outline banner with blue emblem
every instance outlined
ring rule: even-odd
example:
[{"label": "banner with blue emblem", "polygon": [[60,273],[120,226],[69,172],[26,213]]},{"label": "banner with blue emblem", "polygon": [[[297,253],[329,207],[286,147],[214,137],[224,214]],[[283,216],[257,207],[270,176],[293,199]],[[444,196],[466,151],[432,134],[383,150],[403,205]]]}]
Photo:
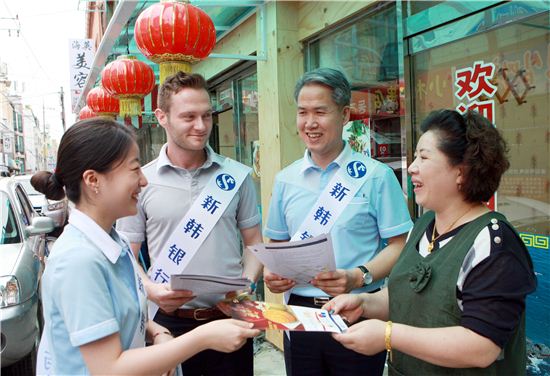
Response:
[{"label": "banner with blue emblem", "polygon": [[[160,255],[155,262],[149,272],[150,279],[156,283],[169,283],[171,275],[182,273],[227,208],[251,169],[244,165],[230,159],[226,159],[221,169],[213,176],[199,195],[162,248]],[[149,317],[153,319],[159,307],[149,301]]]},{"label": "banner with blue emblem", "polygon": [[339,169],[323,191],[299,228],[290,241],[296,241],[303,240],[323,234],[329,234],[332,227],[352,199],[376,168],[377,164],[368,162],[364,160],[355,160],[348,163],[345,167]]}]

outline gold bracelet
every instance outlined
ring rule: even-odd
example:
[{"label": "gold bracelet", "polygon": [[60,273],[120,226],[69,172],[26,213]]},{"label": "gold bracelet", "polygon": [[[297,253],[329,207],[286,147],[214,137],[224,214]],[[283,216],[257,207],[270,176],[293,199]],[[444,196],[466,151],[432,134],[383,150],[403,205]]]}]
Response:
[{"label": "gold bracelet", "polygon": [[151,341],[155,341],[154,340],[158,335],[163,334],[167,334],[173,337],[172,333],[168,331],[160,331],[162,332],[158,332],[152,335],[151,340]]},{"label": "gold bracelet", "polygon": [[385,329],[385,346],[390,362],[392,361],[392,350],[391,343],[392,325],[392,321],[387,321]]}]

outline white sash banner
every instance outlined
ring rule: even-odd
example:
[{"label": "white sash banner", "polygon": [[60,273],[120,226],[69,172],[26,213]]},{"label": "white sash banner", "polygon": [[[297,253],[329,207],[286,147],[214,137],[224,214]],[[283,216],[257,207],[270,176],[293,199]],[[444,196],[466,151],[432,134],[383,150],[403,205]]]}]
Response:
[{"label": "white sash banner", "polygon": [[329,234],[330,230],[357,192],[363,185],[376,168],[378,164],[365,161],[356,160],[348,163],[345,168],[340,168],[333,177],[322,192],[296,233],[292,237],[291,241],[298,241],[324,234]]},{"label": "white sash banner", "polygon": [[[329,234],[334,224],[351,201],[354,196],[376,169],[377,164],[367,160],[355,160],[348,163],[344,168],[340,167],[339,169],[321,193],[317,200],[296,233],[292,236],[291,241],[298,241],[324,234]],[[285,304],[287,304],[291,293],[291,289],[283,294]]]},{"label": "white sash banner", "polygon": [[[252,169],[230,159],[226,159],[222,167],[210,180],[198,196],[163,247],[158,258],[149,272],[150,279],[156,283],[169,283],[171,275],[182,273],[227,208],[243,182]],[[149,302],[149,317],[153,319],[158,309],[154,303]]]}]

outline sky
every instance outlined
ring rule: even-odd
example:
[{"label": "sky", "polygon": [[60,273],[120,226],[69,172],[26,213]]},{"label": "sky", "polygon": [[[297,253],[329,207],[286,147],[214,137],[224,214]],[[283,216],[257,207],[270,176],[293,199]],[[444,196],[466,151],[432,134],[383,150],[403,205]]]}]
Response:
[{"label": "sky", "polygon": [[[44,107],[46,124],[49,128],[51,137],[59,140],[63,132],[61,120],[61,109],[59,91],[63,86],[65,101],[65,118],[67,126],[74,122],[75,116],[71,111],[69,84],[69,39],[85,38],[85,12],[86,0],[56,0],[52,1],[34,0],[0,0],[0,61],[8,63],[8,75],[11,81],[25,82],[25,91],[22,96],[25,104],[32,106],[35,115],[42,121]],[[17,22],[11,19],[18,16],[20,33],[11,31],[11,37],[6,28],[17,28]]]}]

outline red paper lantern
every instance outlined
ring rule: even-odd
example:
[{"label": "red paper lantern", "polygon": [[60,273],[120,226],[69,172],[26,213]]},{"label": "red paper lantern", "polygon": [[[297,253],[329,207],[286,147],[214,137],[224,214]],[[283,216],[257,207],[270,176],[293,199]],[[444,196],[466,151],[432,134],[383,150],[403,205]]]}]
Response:
[{"label": "red paper lantern", "polygon": [[145,63],[139,60],[134,56],[126,55],[122,55],[105,67],[102,72],[102,86],[108,93],[119,99],[120,103],[120,109],[119,113],[121,117],[141,115],[141,99],[151,92],[155,84],[155,77],[153,69]]},{"label": "red paper lantern", "polygon": [[119,100],[110,95],[103,87],[99,86],[90,90],[87,96],[87,104],[89,108],[97,114],[97,116],[109,116],[114,118],[119,112]]},{"label": "red paper lantern", "polygon": [[140,50],[147,58],[160,65],[160,82],[163,83],[166,77],[179,71],[191,72],[191,64],[203,59],[209,55],[216,42],[216,33],[214,25],[207,13],[185,1],[163,1],[149,7],[142,12],[136,20],[134,32],[136,44]]},{"label": "red paper lantern", "polygon": [[80,111],[78,116],[79,120],[89,119],[90,118],[97,117],[97,114],[91,110],[88,106],[84,106]]}]

